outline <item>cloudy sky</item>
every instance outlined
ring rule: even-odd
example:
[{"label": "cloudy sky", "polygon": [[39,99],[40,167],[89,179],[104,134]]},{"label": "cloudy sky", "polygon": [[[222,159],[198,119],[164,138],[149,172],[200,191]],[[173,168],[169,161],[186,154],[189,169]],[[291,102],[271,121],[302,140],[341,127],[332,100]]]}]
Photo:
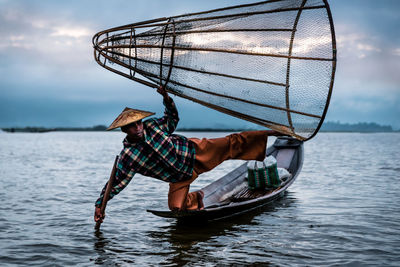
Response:
[{"label": "cloudy sky", "polygon": [[[42,0],[0,0],[0,127],[33,126],[55,127],[60,126],[91,126],[101,124],[108,125],[125,106],[154,111],[161,115],[163,109],[160,96],[152,89],[136,83],[105,70],[94,61],[91,40],[94,33],[112,27],[149,19],[211,9],[229,5],[248,3],[254,1],[226,0],[154,0],[140,1],[116,0],[112,1],[96,0],[76,0],[64,1]],[[338,45],[338,66],[333,94],[326,120],[354,123],[359,122],[374,122],[392,126],[396,129],[400,129],[400,0],[330,0],[334,20]],[[175,98],[181,114],[180,127],[251,127],[250,123],[239,120],[206,108],[187,100]]]}]

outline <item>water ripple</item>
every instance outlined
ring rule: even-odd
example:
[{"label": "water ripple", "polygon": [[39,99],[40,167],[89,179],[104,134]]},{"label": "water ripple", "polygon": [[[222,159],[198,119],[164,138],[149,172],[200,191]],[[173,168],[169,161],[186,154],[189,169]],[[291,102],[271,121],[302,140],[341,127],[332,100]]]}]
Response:
[{"label": "water ripple", "polygon": [[[114,156],[121,148],[122,133],[101,133],[2,134],[0,141],[0,178],[2,186],[0,190],[0,264],[5,265],[17,265],[62,266],[69,265],[90,266],[97,264],[124,266],[137,265],[142,266],[212,266],[239,265],[306,266],[310,265],[339,266],[369,265],[380,266],[395,266],[400,260],[400,167],[400,134],[319,134],[305,145],[305,160],[301,175],[283,198],[268,207],[228,221],[198,225],[183,225],[169,219],[161,219],[145,212],[147,208],[166,208],[168,184],[137,175],[128,187],[108,205],[106,221],[99,232],[93,229],[93,204],[109,175]],[[198,189],[243,162],[229,161],[216,168],[213,172],[202,175],[192,186],[193,190]],[[189,136],[220,136],[225,133],[193,133]]]}]

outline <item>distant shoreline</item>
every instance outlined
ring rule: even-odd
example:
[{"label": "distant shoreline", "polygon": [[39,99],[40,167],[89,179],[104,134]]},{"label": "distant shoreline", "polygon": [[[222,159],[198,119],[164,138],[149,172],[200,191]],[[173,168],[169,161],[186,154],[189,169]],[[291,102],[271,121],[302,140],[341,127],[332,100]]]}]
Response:
[{"label": "distant shoreline", "polygon": [[[374,123],[343,124],[339,122],[327,122],[321,127],[320,132],[339,133],[399,133],[400,130],[393,130],[391,126],[384,126]],[[101,132],[106,131],[107,127],[103,125],[98,125],[91,127],[56,127],[52,128],[42,127],[20,127],[2,128],[3,131],[11,133],[35,133],[58,132],[65,132],[69,131],[84,132],[88,131],[95,132]],[[184,132],[238,132],[243,131],[260,130],[258,129],[254,129],[246,128],[248,129],[238,128],[212,128],[208,127],[206,128],[179,128],[175,131]]]},{"label": "distant shoreline", "polygon": [[59,131],[57,132],[76,131],[80,131],[78,132],[87,131],[105,131],[107,127],[100,125],[99,126],[89,127],[56,127],[52,128],[40,127],[18,127],[6,128],[2,128],[3,131],[11,133],[39,133],[54,132]]}]

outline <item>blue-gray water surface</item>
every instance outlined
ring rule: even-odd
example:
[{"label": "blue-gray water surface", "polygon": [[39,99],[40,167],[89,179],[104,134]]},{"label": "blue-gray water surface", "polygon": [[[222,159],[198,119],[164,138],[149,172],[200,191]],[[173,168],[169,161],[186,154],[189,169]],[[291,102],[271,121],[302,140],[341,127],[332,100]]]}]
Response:
[{"label": "blue-gray water surface", "polygon": [[[17,265],[64,266],[68,265],[91,266],[98,264],[117,266],[177,266],[271,265],[276,266],[366,266],[400,266],[400,134],[392,133],[370,134],[348,133],[320,133],[313,139],[305,143],[305,158],[302,172],[283,198],[263,210],[226,221],[194,226],[177,224],[174,220],[161,218],[146,212],[148,208],[166,209],[168,184],[154,179],[137,175],[126,189],[108,203],[105,220],[99,233],[95,231],[93,222],[94,202],[109,176],[114,158],[121,150],[123,135],[117,132],[54,132],[38,134],[0,132],[0,266]],[[220,177],[242,162],[229,160],[214,170],[199,177],[191,188],[197,189]],[[218,137],[225,133],[182,133],[190,137]]]}]

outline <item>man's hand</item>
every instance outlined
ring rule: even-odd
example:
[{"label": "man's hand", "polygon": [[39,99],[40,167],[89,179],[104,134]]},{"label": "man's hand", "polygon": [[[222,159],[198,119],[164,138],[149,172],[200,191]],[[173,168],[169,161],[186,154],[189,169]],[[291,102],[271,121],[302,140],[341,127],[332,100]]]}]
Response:
[{"label": "man's hand", "polygon": [[97,222],[102,223],[105,217],[105,214],[101,213],[101,209],[100,207],[96,207],[95,210],[94,216],[94,220],[97,224]]},{"label": "man's hand", "polygon": [[157,90],[158,93],[162,95],[165,101],[169,101],[170,99],[169,95],[168,94],[168,93],[163,86],[159,86],[159,88]]}]

